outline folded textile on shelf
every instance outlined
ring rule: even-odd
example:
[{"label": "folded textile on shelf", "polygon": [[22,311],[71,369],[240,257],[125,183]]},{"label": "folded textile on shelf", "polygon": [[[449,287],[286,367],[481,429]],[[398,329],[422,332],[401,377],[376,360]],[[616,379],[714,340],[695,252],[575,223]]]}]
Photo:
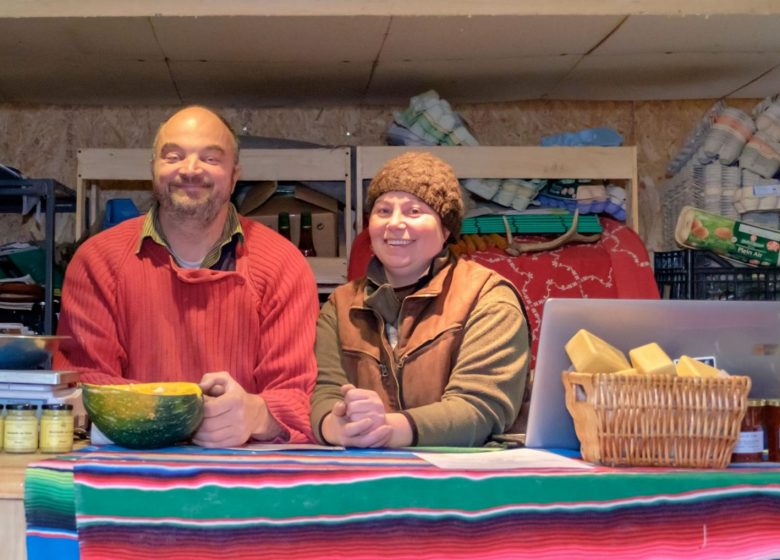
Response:
[{"label": "folded textile on shelf", "polygon": [[477,179],[471,178],[463,181],[462,186],[468,191],[494,203],[520,211],[524,210],[529,206],[546,182],[541,180],[507,179],[503,180],[497,179]]},{"label": "folded textile on shelf", "polygon": [[502,181],[498,179],[480,179],[468,178],[461,182],[462,186],[468,191],[477,195],[486,200],[492,200],[499,190]]},{"label": "folded textile on shelf", "polygon": [[764,132],[757,132],[750,140],[744,148],[739,158],[739,166],[744,169],[748,169],[765,178],[771,178],[780,168],[780,143],[773,141]]},{"label": "folded textile on shelf", "polygon": [[437,145],[433,141],[417,135],[413,131],[401,126],[394,122],[391,122],[387,130],[387,141],[388,145],[403,146],[426,146]]},{"label": "folded textile on shelf", "polygon": [[542,180],[531,181],[519,179],[505,179],[501,186],[512,185],[515,187],[515,195],[510,204],[511,207],[520,211],[525,210],[535,198],[544,184]]},{"label": "folded textile on shelf", "polygon": [[600,213],[605,210],[607,203],[607,192],[604,183],[591,183],[589,184],[582,184],[577,187],[576,198],[579,206],[590,203],[586,208],[589,213]]},{"label": "folded textile on shelf", "polygon": [[721,182],[720,213],[721,215],[735,219],[739,219],[739,215],[738,211],[734,205],[734,198],[741,187],[741,169],[737,166],[723,166],[721,172]]},{"label": "folded textile on shelf", "polygon": [[702,148],[705,139],[718,117],[727,106],[723,101],[718,101],[707,111],[694,129],[684,141],[683,145],[675,156],[669,163],[667,167],[667,174],[672,175],[677,174],[688,164],[694,159],[704,164],[713,158],[704,155]]},{"label": "folded textile on shelf", "polygon": [[478,142],[468,130],[462,118],[454,112],[448,102],[440,98],[437,92],[432,89],[422,94],[411,97],[409,108],[394,113],[394,119],[397,124],[412,131],[416,135],[435,145],[464,145],[477,146]]},{"label": "folded textile on shelf", "polygon": [[626,206],[627,196],[624,188],[616,185],[609,184],[606,188],[608,198],[607,199],[607,203],[604,209],[604,212],[611,215],[615,218],[621,221],[626,221]]},{"label": "folded textile on shelf", "polygon": [[503,181],[497,193],[492,200],[498,204],[505,206],[510,206],[516,195],[519,187],[516,183],[505,181]]},{"label": "folded textile on shelf", "polygon": [[766,111],[769,106],[775,103],[780,101],[780,92],[775,94],[771,95],[764,98],[758,103],[754,106],[751,112],[754,118],[757,118],[762,112]]},{"label": "folded textile on shelf", "polygon": [[741,214],[763,211],[763,212],[780,210],[780,181],[772,179],[765,178],[747,169],[742,169],[742,187],[736,190],[733,203],[736,210]]},{"label": "folded textile on shelf", "polygon": [[582,182],[571,180],[559,180],[548,182],[536,198],[542,206],[565,209],[571,212],[578,209],[581,214],[607,213],[620,220],[626,220],[626,196],[625,189],[616,185],[607,185],[597,182]]},{"label": "folded textile on shelf", "polygon": [[726,108],[717,118],[712,127],[707,134],[703,144],[703,152],[705,156],[713,158],[717,157],[722,164],[728,165],[737,161],[745,145],[755,132],[755,124],[749,114],[735,108]]},{"label": "folded textile on shelf", "polygon": [[756,117],[756,125],[757,129],[773,141],[777,142],[780,141],[780,103],[776,102],[771,104],[762,112]]},{"label": "folded textile on shelf", "polygon": [[604,127],[599,128],[589,128],[573,132],[566,132],[542,137],[541,142],[541,146],[621,146],[623,142],[623,137],[613,129]]}]

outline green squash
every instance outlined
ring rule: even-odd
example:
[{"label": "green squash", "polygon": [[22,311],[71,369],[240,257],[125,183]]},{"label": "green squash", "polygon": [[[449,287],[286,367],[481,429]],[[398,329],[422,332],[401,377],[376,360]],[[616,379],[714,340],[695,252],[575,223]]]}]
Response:
[{"label": "green squash", "polygon": [[203,417],[203,399],[200,387],[195,383],[172,382],[117,385],[98,385],[84,384],[82,388],[84,405],[91,419],[103,433],[117,445],[134,449],[153,449],[172,445],[188,439],[200,425]]}]

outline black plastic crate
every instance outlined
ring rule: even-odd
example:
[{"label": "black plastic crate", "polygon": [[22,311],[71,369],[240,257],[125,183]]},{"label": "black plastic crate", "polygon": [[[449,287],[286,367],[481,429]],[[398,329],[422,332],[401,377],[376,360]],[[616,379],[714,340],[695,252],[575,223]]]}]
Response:
[{"label": "black plastic crate", "polygon": [[780,267],[751,267],[732,262],[708,251],[685,249],[685,250],[655,253],[654,261],[655,277],[660,296],[665,299],[780,300],[778,289],[780,285]]},{"label": "black plastic crate", "polygon": [[691,263],[692,251],[688,250],[660,252],[654,253],[654,269],[655,279],[658,286],[660,297],[664,299],[692,299],[692,268]]}]

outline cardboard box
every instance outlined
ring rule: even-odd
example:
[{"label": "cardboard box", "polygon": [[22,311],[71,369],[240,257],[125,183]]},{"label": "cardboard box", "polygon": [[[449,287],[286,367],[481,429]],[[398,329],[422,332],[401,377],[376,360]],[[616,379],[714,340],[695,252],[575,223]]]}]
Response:
[{"label": "cardboard box", "polygon": [[253,186],[244,199],[239,208],[241,214],[276,230],[279,212],[288,212],[290,216],[292,242],[297,245],[299,237],[301,212],[308,210],[312,215],[313,240],[318,257],[338,257],[338,200],[298,184],[291,186],[279,187],[275,181],[262,181]]}]

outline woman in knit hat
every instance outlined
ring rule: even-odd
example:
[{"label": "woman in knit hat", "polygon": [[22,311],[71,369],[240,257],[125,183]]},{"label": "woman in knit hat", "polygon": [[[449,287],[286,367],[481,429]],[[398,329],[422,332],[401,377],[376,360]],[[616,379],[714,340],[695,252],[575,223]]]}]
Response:
[{"label": "woman in knit hat", "polygon": [[354,447],[397,447],[415,445],[481,446],[493,435],[507,432],[517,417],[525,385],[529,352],[527,327],[518,293],[507,279],[473,262],[452,258],[446,242],[459,234],[464,208],[460,187],[451,167],[428,152],[408,152],[387,162],[374,178],[368,188],[369,234],[374,255],[365,277],[337,288],[323,307],[317,326],[316,351],[319,377],[312,397],[312,429],[321,443]]}]

